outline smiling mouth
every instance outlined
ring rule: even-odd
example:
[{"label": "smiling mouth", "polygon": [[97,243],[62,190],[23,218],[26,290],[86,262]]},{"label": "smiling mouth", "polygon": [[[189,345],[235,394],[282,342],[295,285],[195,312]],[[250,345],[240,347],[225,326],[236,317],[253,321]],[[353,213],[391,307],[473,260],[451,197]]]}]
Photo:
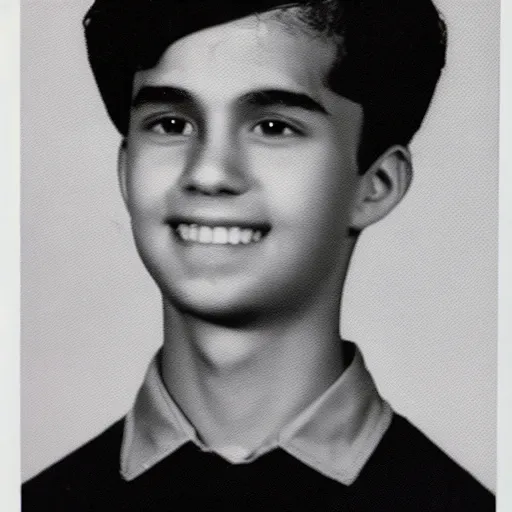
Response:
[{"label": "smiling mouth", "polygon": [[181,223],[173,227],[174,232],[179,239],[185,242],[197,243],[207,245],[246,245],[258,243],[268,234],[269,229],[261,228],[252,228],[237,226],[211,226]]}]

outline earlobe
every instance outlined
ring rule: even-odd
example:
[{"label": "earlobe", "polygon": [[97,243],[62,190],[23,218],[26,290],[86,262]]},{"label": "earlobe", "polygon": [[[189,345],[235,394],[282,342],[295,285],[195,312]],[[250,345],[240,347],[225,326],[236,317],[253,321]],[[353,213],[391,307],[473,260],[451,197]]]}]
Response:
[{"label": "earlobe", "polygon": [[127,207],[128,205],[127,180],[127,163],[126,146],[126,142],[124,138],[120,145],[118,153],[118,180],[121,193],[124,202]]},{"label": "earlobe", "polygon": [[410,152],[405,147],[396,145],[390,148],[378,158],[360,179],[356,194],[352,215],[351,230],[359,233],[365,228],[383,218],[395,208],[406,194],[412,178],[412,164]]}]

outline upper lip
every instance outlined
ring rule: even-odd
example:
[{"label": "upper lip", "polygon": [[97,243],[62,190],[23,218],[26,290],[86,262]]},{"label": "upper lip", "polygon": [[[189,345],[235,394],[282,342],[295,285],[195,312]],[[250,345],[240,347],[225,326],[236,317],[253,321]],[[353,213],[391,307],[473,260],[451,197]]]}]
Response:
[{"label": "upper lip", "polygon": [[186,224],[190,225],[194,224],[202,226],[217,227],[239,227],[243,229],[248,229],[259,230],[265,233],[271,230],[271,226],[269,222],[256,219],[252,220],[221,216],[190,216],[172,216],[167,219],[167,222],[174,228],[181,224]]}]

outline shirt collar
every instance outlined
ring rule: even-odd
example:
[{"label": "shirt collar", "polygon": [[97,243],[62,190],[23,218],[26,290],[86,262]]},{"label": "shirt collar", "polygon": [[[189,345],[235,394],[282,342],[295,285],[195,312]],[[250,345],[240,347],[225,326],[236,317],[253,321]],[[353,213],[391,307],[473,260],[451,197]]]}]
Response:
[{"label": "shirt collar", "polygon": [[[354,356],[350,364],[336,382],[331,385],[324,393],[283,428],[275,439],[240,462],[248,462],[275,448],[280,448],[317,471],[345,485],[353,483],[385,433],[391,421],[392,411],[388,403],[381,398],[359,350],[355,348]],[[121,474],[125,480],[133,480],[188,442],[192,442],[205,451],[210,451],[200,440],[194,428],[180,410],[167,391],[160,375],[157,354],[151,362],[134,404],[125,421],[121,454]]]}]

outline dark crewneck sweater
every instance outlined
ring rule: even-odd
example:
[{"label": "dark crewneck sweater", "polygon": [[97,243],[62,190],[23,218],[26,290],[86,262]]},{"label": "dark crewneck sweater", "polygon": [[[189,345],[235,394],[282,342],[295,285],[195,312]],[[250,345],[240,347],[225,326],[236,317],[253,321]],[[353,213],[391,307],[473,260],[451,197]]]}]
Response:
[{"label": "dark crewneck sweater", "polygon": [[388,430],[354,483],[346,486],[322,475],[279,448],[247,464],[232,464],[213,453],[205,453],[190,442],[131,482],[124,480],[119,474],[119,460],[124,420],[120,420],[99,436],[23,485],[22,494],[22,508],[23,512],[42,511],[68,511],[73,512],[96,511],[164,512],[185,511],[254,511],[377,512],[382,511],[441,512],[489,512],[495,510],[494,496],[454,462],[405,419],[396,413]]}]

